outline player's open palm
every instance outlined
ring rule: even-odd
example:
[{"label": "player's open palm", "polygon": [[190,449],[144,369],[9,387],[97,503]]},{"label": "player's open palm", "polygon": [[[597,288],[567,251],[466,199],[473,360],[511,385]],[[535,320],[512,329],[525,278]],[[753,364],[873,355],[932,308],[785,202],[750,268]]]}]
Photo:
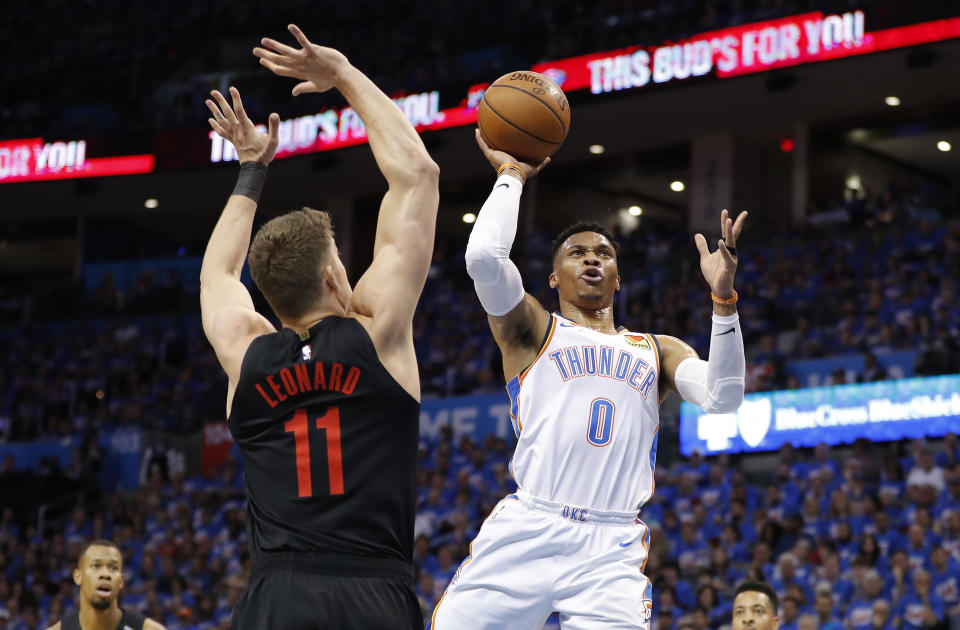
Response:
[{"label": "player's open palm", "polygon": [[266,165],[272,161],[278,145],[279,116],[275,112],[269,115],[267,133],[256,128],[245,112],[238,90],[231,86],[229,90],[232,101],[232,107],[218,90],[211,91],[212,100],[208,98],[205,103],[213,116],[207,120],[212,128],[221,136],[233,144],[237,151],[239,162],[258,161]]},{"label": "player's open palm", "polygon": [[740,235],[745,220],[748,215],[746,211],[740,213],[735,222],[729,217],[727,209],[721,212],[721,223],[722,237],[718,243],[718,249],[711,253],[705,238],[701,233],[695,234],[695,242],[700,254],[700,266],[704,277],[715,295],[725,298],[731,296],[733,292],[734,276],[737,265],[736,250],[736,242]]},{"label": "player's open palm", "polygon": [[267,48],[255,47],[252,53],[260,59],[261,64],[279,76],[295,78],[302,80],[292,90],[294,96],[305,93],[326,91],[336,86],[341,72],[349,66],[349,62],[343,54],[334,49],[313,44],[296,25],[291,24],[287,27],[303,48],[297,49],[269,38],[263,38],[260,43]]}]

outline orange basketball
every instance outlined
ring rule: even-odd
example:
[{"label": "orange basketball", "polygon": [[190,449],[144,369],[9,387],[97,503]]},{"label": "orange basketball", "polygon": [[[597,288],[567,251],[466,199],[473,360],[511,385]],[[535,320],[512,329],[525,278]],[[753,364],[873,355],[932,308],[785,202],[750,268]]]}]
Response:
[{"label": "orange basketball", "polygon": [[553,154],[560,146],[568,132],[570,124],[570,106],[562,90],[546,76],[530,71],[520,71],[507,74],[499,78],[486,89],[478,109],[478,122],[481,135],[488,146],[507,153],[521,161],[536,162]]}]

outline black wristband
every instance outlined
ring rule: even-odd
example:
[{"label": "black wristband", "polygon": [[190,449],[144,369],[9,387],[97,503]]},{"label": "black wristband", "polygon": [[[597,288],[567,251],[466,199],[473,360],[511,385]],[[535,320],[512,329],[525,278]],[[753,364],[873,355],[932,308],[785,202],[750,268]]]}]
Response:
[{"label": "black wristband", "polygon": [[267,166],[257,161],[241,163],[240,172],[234,189],[231,194],[245,196],[258,203],[265,181],[267,170]]}]

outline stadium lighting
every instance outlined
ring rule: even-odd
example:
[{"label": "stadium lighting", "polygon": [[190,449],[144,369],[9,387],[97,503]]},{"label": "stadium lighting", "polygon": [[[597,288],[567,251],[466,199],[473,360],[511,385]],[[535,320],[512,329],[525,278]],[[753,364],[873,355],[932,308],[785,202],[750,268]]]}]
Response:
[{"label": "stadium lighting", "polygon": [[642,215],[642,208],[636,205],[628,207],[628,213],[632,216],[638,217]]},{"label": "stadium lighting", "polygon": [[901,101],[899,97],[895,96],[888,96],[884,98],[885,105],[892,107],[896,107],[900,105]]},{"label": "stadium lighting", "polygon": [[463,214],[462,219],[463,223],[471,224],[476,221],[476,215],[470,212]]},{"label": "stadium lighting", "polygon": [[853,174],[847,178],[845,183],[847,188],[856,191],[862,190],[862,181],[859,175]]},{"label": "stadium lighting", "polygon": [[951,143],[945,140],[937,141],[937,149],[943,152],[949,152],[952,148]]},{"label": "stadium lighting", "polygon": [[145,208],[152,209],[157,208],[159,204],[157,199],[153,198],[149,198],[145,200],[144,205]]},{"label": "stadium lighting", "polygon": [[604,153],[605,149],[604,145],[596,144],[592,144],[588,149],[591,154],[598,155]]},{"label": "stadium lighting", "polygon": [[676,181],[671,182],[670,187],[674,192],[680,192],[684,190],[685,186],[684,182],[678,180],[674,180]]}]

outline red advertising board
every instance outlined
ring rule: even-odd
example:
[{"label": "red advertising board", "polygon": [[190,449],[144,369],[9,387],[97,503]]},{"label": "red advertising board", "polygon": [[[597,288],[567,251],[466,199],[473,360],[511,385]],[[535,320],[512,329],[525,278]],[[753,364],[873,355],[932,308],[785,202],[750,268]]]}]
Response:
[{"label": "red advertising board", "polygon": [[145,173],[151,172],[154,167],[154,155],[137,155],[91,158],[86,155],[87,143],[83,140],[47,142],[40,138],[0,141],[0,183],[64,179]]}]

